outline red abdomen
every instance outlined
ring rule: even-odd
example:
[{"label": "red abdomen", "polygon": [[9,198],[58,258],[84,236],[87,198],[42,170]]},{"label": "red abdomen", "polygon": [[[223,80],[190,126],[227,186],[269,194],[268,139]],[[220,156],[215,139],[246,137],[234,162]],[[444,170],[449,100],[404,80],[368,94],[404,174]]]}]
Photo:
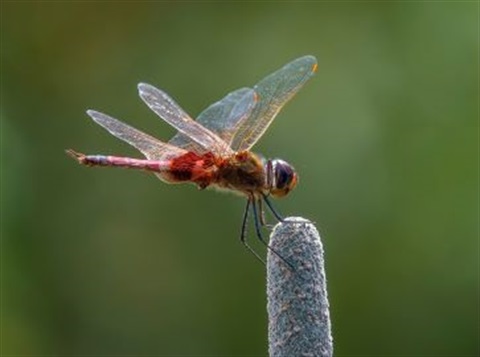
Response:
[{"label": "red abdomen", "polygon": [[171,159],[169,174],[171,180],[175,182],[193,182],[204,188],[211,184],[214,180],[217,169],[215,156],[211,152],[201,155],[199,155],[193,152],[189,152],[181,156]]}]

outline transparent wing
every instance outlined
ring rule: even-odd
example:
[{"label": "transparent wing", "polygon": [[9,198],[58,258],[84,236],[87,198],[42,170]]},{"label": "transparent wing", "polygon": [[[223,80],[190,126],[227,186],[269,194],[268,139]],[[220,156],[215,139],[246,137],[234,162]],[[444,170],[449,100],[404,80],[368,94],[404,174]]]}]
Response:
[{"label": "transparent wing", "polygon": [[[195,121],[204,127],[213,132],[223,140],[227,145],[231,145],[234,135],[240,126],[242,122],[246,120],[250,115],[255,105],[257,96],[253,90],[249,88],[242,88],[230,93],[219,101],[211,105],[200,114]],[[187,150],[201,153],[204,151],[197,143],[192,141],[189,137],[181,133],[178,133],[168,142],[173,145]]]},{"label": "transparent wing", "polygon": [[293,97],[315,72],[317,68],[317,62],[315,57],[311,56],[304,56],[293,61],[258,82],[253,89],[258,97],[258,101],[249,117],[243,121],[235,134],[232,141],[231,148],[236,151],[248,150],[253,146],[264,133],[282,107],[287,101]]},{"label": "transparent wing", "polygon": [[100,112],[92,110],[88,110],[87,113],[94,121],[116,137],[124,141],[137,149],[149,160],[165,160],[185,154],[187,151],[169,144],[164,143],[147,134],[140,131],[114,118]]},{"label": "transparent wing", "polygon": [[219,137],[211,131],[196,122],[171,98],[164,92],[148,84],[140,83],[138,86],[139,94],[142,99],[149,107],[153,111],[164,120],[171,125],[181,133],[185,135],[202,147],[204,150],[209,151],[215,154],[229,154],[233,153],[229,146]]}]

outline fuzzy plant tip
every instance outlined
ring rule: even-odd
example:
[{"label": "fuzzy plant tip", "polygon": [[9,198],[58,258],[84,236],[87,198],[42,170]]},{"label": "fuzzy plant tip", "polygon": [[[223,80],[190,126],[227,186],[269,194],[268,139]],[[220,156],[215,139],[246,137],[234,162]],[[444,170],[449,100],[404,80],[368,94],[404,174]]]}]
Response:
[{"label": "fuzzy plant tip", "polygon": [[323,246],[318,232],[313,223],[303,218],[297,217],[289,217],[274,227],[270,239],[270,247],[267,258],[267,296],[269,351],[271,357],[315,356],[328,357],[333,356],[333,345],[325,275]]}]

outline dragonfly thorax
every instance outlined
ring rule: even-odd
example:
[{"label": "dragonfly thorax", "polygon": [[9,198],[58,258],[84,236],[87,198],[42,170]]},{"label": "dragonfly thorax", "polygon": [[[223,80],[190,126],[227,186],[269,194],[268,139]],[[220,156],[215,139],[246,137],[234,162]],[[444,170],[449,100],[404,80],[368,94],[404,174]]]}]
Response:
[{"label": "dragonfly thorax", "polygon": [[243,193],[250,196],[252,194],[265,191],[266,182],[266,178],[263,161],[261,157],[249,151],[241,151],[228,158],[226,158],[218,163],[218,169],[215,182],[219,187]]},{"label": "dragonfly thorax", "polygon": [[275,197],[281,197],[287,195],[296,185],[298,181],[298,176],[293,168],[290,164],[283,160],[279,159],[268,159],[265,165],[266,179],[267,186],[271,195]]}]

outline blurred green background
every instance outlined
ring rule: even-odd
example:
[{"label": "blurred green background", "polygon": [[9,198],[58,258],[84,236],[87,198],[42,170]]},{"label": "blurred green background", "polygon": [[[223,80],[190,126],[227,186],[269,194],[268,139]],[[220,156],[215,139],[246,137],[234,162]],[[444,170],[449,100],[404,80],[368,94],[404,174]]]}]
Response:
[{"label": "blurred green background", "polygon": [[267,325],[264,269],[237,241],[245,202],[235,196],[197,190],[194,186],[165,185],[152,175],[133,171],[82,168],[64,154],[66,147],[86,152],[141,157],[136,151],[95,125],[84,112],[88,107],[103,111],[166,141],[175,131],[152,114],[137,96],[136,84],[143,80],[167,91],[193,116],[231,90],[251,85],[296,57],[311,53],[319,59],[318,72],[287,106],[254,149],[269,157],[281,157],[295,165],[301,177],[298,189],[275,205],[285,215],[303,216],[316,222],[325,245],[331,310],[336,355],[450,355],[478,355],[479,298],[478,203],[478,3],[472,2],[209,2],[1,2],[1,97],[2,355],[267,355]]}]

